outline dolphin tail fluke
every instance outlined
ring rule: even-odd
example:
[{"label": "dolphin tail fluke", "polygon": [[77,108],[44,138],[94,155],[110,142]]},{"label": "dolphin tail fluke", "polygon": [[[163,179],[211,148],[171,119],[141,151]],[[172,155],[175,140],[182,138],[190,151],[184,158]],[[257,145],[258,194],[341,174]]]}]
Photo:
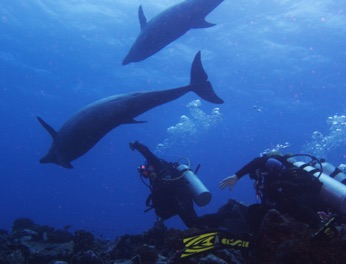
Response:
[{"label": "dolphin tail fluke", "polygon": [[217,96],[212,87],[211,83],[208,81],[205,82],[197,85],[190,85],[192,91],[196,93],[198,96],[207,101],[211,103],[220,104],[224,103],[224,102],[221,98]]},{"label": "dolphin tail fluke", "polygon": [[[54,163],[66,168],[72,169],[73,167],[70,162],[71,161],[59,159],[55,154],[54,152],[49,151],[48,154],[43,157],[38,161],[41,163]],[[43,119],[38,116],[37,117],[37,118],[41,125],[46,129],[53,139],[53,141],[55,140],[57,133],[51,126],[46,123]]]},{"label": "dolphin tail fluke", "polygon": [[48,132],[52,137],[54,139],[56,135],[56,131],[41,118],[38,115],[37,118],[40,123]]},{"label": "dolphin tail fluke", "polygon": [[202,64],[201,59],[201,52],[199,51],[196,55],[194,59],[191,67],[190,82],[190,87],[192,91],[205,100],[212,103],[221,104],[224,102],[221,98],[217,96],[211,84],[208,80],[208,76],[205,71]]}]

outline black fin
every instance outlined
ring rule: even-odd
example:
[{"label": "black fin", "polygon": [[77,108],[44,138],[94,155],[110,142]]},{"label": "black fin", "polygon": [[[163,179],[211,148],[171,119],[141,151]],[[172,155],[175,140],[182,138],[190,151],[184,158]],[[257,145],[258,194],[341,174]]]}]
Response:
[{"label": "black fin", "polygon": [[142,29],[146,26],[147,22],[147,20],[144,14],[143,10],[142,5],[140,5],[138,11],[138,16],[141,28]]},{"label": "black fin", "polygon": [[57,133],[51,126],[46,123],[43,119],[38,116],[37,117],[37,118],[40,123],[48,132],[52,137],[54,139]]},{"label": "black fin", "polygon": [[72,169],[73,169],[73,167],[71,163],[67,161],[61,161],[60,159],[59,164],[60,165],[65,168]]},{"label": "black fin", "polygon": [[211,84],[208,80],[208,76],[205,71],[202,64],[201,59],[201,52],[199,51],[195,56],[191,67],[190,80],[190,89],[194,92],[199,96],[205,100],[212,103],[221,104],[224,102],[221,98],[216,95]]},{"label": "black fin", "polygon": [[145,123],[148,121],[138,121],[132,118],[130,119],[129,119],[123,122],[122,124],[138,124]]},{"label": "black fin", "polygon": [[38,161],[41,163],[54,163],[59,165],[65,168],[72,169],[73,167],[71,163],[69,161],[57,159],[57,157],[52,155],[53,154],[49,153],[45,156],[43,157]]},{"label": "black fin", "polygon": [[208,80],[208,76],[205,71],[202,64],[201,59],[201,51],[198,51],[194,58],[194,59],[192,63],[190,75],[190,85],[195,84],[207,81]]},{"label": "black fin", "polygon": [[192,28],[196,29],[199,28],[207,28],[215,26],[217,24],[210,23],[206,21],[204,19],[202,20],[197,22]]}]

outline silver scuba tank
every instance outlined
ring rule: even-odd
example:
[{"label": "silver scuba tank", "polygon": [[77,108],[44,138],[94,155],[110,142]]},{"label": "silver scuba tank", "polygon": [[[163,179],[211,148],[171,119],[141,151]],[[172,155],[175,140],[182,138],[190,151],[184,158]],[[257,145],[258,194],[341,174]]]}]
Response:
[{"label": "silver scuba tank", "polygon": [[196,175],[188,166],[184,164],[180,164],[177,168],[182,174],[182,180],[185,182],[187,190],[190,192],[194,201],[198,206],[203,207],[201,206],[206,206],[211,200],[212,195],[209,191]]},{"label": "silver scuba tank", "polygon": [[301,168],[308,172],[313,176],[319,179],[323,184],[321,188],[320,195],[321,199],[331,206],[343,213],[346,213],[346,185],[344,185],[338,181],[329,176],[320,170],[316,171],[316,168],[307,164],[303,162],[298,161],[293,163],[293,165],[299,168]]},{"label": "silver scuba tank", "polygon": [[[346,185],[346,174],[341,170],[330,163],[328,162],[322,162],[322,168],[324,173],[338,181],[345,185]],[[314,166],[315,168],[320,169],[320,167],[318,163],[317,162]]]}]

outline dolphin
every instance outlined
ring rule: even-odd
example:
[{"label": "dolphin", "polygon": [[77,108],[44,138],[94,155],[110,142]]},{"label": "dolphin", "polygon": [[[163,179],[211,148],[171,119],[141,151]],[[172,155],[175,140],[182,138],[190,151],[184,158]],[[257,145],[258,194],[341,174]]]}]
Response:
[{"label": "dolphin", "polygon": [[181,87],[158,91],[137,92],[110,96],[97,101],[86,106],[73,115],[57,132],[41,118],[37,116],[38,121],[48,132],[51,136],[53,140],[52,144],[48,152],[44,157],[40,159],[40,163],[54,163],[66,168],[73,168],[71,162],[87,152],[103,137],[111,130],[123,124],[134,124],[143,123],[146,121],[138,121],[133,118],[147,111],[160,105],[173,101],[191,91],[194,92],[206,101],[217,104],[222,104],[223,100],[216,95],[206,73],[203,68],[201,61],[201,53],[197,52],[191,67],[190,80],[190,84]]},{"label": "dolphin", "polygon": [[141,29],[140,33],[134,43],[129,52],[122,62],[123,66],[132,62],[138,62],[147,58],[156,53],[191,29],[200,28],[207,28],[216,25],[206,21],[204,18],[224,0],[186,0],[167,9],[160,13],[149,21],[148,22],[144,14],[142,6],[139,6],[138,15]]}]

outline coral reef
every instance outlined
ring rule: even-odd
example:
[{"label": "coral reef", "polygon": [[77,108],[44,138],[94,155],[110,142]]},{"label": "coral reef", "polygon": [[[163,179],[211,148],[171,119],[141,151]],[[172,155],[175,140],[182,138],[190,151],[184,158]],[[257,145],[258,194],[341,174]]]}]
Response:
[{"label": "coral reef", "polygon": [[287,215],[283,215],[275,210],[270,210],[264,217],[257,233],[253,237],[251,247],[244,250],[233,247],[231,242],[227,243],[229,246],[216,247],[210,250],[181,259],[181,253],[184,247],[182,238],[203,232],[208,232],[195,229],[182,230],[168,229],[161,223],[157,223],[149,230],[137,235],[124,235],[112,241],[106,241],[96,238],[88,231],[80,230],[70,233],[67,229],[59,230],[52,227],[38,225],[28,218],[22,218],[15,220],[11,231],[0,230],[0,264],[7,264],[89,264],[118,264],[155,263],[159,264],[166,263],[184,263],[188,264],[207,263],[322,263],[342,263],[346,257],[346,226],[338,221],[333,228],[334,236],[316,236],[316,230],[312,230],[308,225],[297,221]]}]

